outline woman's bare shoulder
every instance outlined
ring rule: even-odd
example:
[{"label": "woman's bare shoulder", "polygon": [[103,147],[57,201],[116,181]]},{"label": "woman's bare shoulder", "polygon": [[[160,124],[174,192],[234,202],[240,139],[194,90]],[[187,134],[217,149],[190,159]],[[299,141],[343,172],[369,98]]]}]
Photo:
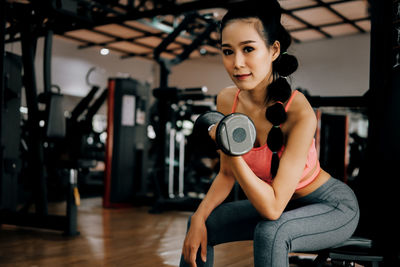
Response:
[{"label": "woman's bare shoulder", "polygon": [[224,113],[222,114],[227,114],[231,113],[232,108],[234,101],[238,88],[235,86],[231,86],[223,89],[218,93],[217,98],[217,109],[218,111]]},{"label": "woman's bare shoulder", "polygon": [[304,115],[308,113],[309,115],[310,113],[314,114],[313,108],[312,108],[310,103],[303,93],[302,93],[299,91],[297,91],[296,95],[295,95],[292,103],[288,111],[293,113],[296,114],[300,114],[304,116]]},{"label": "woman's bare shoulder", "polygon": [[315,112],[312,107],[305,95],[300,92],[297,92],[288,110],[288,120],[295,124],[297,122],[307,120],[311,122],[316,120],[316,117]]}]

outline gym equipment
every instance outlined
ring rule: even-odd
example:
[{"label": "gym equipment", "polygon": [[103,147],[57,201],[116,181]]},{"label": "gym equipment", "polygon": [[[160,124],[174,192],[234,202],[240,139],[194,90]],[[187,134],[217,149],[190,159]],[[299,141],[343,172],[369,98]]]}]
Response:
[{"label": "gym equipment", "polygon": [[334,247],[323,250],[316,252],[318,255],[314,261],[312,266],[321,267],[326,266],[324,264],[329,257],[333,267],[334,266],[355,266],[355,263],[365,266],[378,267],[384,261],[384,257],[382,253],[376,250],[374,242],[370,239],[356,236],[352,236],[352,237],[338,245]]},{"label": "gym equipment", "polygon": [[[77,172],[74,166],[68,163],[57,167],[64,172],[63,177],[67,182],[66,198],[67,202],[66,215],[54,215],[48,214],[47,206],[48,202],[47,195],[47,186],[45,174],[45,164],[44,141],[56,140],[62,139],[65,135],[65,121],[61,104],[62,95],[45,90],[43,97],[37,97],[36,92],[36,85],[34,77],[33,52],[34,41],[25,33],[23,39],[23,58],[7,52],[5,58],[6,72],[2,78],[6,77],[5,104],[6,110],[0,110],[4,119],[2,123],[8,127],[0,129],[6,138],[2,144],[4,153],[0,159],[3,167],[0,176],[1,197],[0,202],[0,224],[9,224],[23,226],[43,228],[64,231],[65,235],[73,236],[79,234],[77,230],[77,205],[79,205],[79,193],[77,189]],[[20,112],[21,96],[21,90],[23,83],[26,91],[28,110],[27,120],[22,125],[24,131],[21,131],[21,116]],[[46,107],[45,112],[39,112],[38,103],[40,98],[45,101]],[[39,122],[42,118],[45,123],[45,127],[39,127]],[[35,207],[35,212],[29,212],[29,208],[33,203]],[[25,79],[22,79],[22,67],[24,71]],[[46,71],[45,75],[50,74]]]},{"label": "gym equipment", "polygon": [[193,115],[203,113],[212,109],[208,106],[196,105],[192,101],[199,100],[203,100],[211,96],[204,95],[207,91],[205,87],[180,89],[173,87],[168,87],[164,88],[154,88],[153,93],[157,100],[153,106],[150,124],[153,126],[155,133],[155,138],[152,142],[151,150],[154,157],[153,167],[150,174],[153,181],[156,200],[151,212],[160,212],[168,206],[174,206],[181,208],[193,210],[198,204],[198,200],[186,196],[184,183],[188,181],[185,176],[189,164],[185,164],[186,160],[191,156],[190,150],[187,155],[188,147],[185,143],[191,143],[188,138],[189,137],[183,124],[191,122]]},{"label": "gym equipment", "polygon": [[5,53],[5,73],[7,78],[4,84],[5,86],[4,95],[5,101],[1,111],[2,128],[1,151],[1,156],[0,160],[1,164],[0,183],[0,210],[5,209],[15,210],[17,207],[17,202],[18,198],[17,194],[18,188],[18,173],[21,166],[21,161],[18,154],[19,150],[19,139],[21,134],[20,125],[20,114],[19,109],[21,101],[21,86],[22,88],[21,72],[22,64],[19,56],[9,53]]},{"label": "gym equipment", "polygon": [[[185,105],[181,103],[196,100],[203,100],[207,98],[204,91],[200,88],[180,89],[168,86],[168,76],[172,66],[176,65],[187,59],[192,52],[200,47],[210,35],[217,26],[216,22],[210,19],[205,15],[201,15],[196,12],[190,12],[185,14],[183,19],[180,23],[153,51],[153,57],[160,67],[160,87],[153,90],[153,95],[157,99],[154,105],[157,114],[154,118],[154,124],[155,138],[152,145],[154,149],[153,153],[155,157],[150,176],[153,180],[155,197],[155,202],[150,212],[157,213],[170,206],[187,210],[194,210],[199,204],[199,199],[188,197],[185,193],[184,182],[185,164],[186,137],[183,133],[183,127],[177,125],[179,120],[188,115],[187,110],[184,110]],[[183,32],[189,30],[194,21],[202,22],[203,26],[203,31],[193,40],[191,44],[187,45],[182,52],[173,59],[168,59],[160,57],[162,53],[168,51],[168,46]],[[175,157],[177,150],[179,156],[177,160]],[[175,185],[176,179],[178,183],[177,189]],[[178,169],[178,175],[176,175],[176,169]]]},{"label": "gym equipment", "polygon": [[348,132],[349,119],[347,115],[328,114],[322,113],[320,120],[320,143],[319,158],[321,167],[334,177],[347,183],[347,174],[346,170],[347,160]]},{"label": "gym equipment", "polygon": [[214,125],[218,124],[216,131],[216,143],[218,148],[228,155],[237,156],[245,154],[253,148],[256,137],[256,130],[254,124],[248,116],[240,113],[235,113],[225,116],[219,112],[213,111],[201,115],[196,121],[194,125],[194,132],[199,134],[199,136],[207,136],[209,128]]},{"label": "gym equipment", "polygon": [[[340,244],[331,248],[321,250],[307,253],[316,254],[318,256],[314,259],[303,259],[298,256],[289,256],[289,262],[298,266],[312,266],[316,267],[335,266],[357,266],[354,264],[361,264],[362,266],[377,267],[383,262],[384,258],[381,254],[374,250],[374,245],[371,239],[354,236]],[[327,264],[328,258],[330,262],[328,266]]]},{"label": "gym equipment", "polygon": [[147,86],[129,78],[124,79],[120,78],[110,78],[108,84],[108,103],[107,132],[105,170],[103,205],[105,208],[128,206],[134,204],[136,198],[143,195],[147,192],[147,153],[148,149],[147,128],[147,104],[149,91]]}]

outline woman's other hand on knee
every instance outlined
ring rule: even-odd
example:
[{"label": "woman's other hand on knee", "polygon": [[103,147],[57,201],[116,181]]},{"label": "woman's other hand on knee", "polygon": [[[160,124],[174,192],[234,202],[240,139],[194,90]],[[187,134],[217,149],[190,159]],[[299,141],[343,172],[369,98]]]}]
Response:
[{"label": "woman's other hand on knee", "polygon": [[196,258],[199,247],[201,248],[201,260],[206,263],[207,245],[207,231],[205,221],[201,219],[198,219],[193,216],[191,219],[190,226],[183,245],[182,253],[186,262],[190,264],[191,267],[197,267]]}]

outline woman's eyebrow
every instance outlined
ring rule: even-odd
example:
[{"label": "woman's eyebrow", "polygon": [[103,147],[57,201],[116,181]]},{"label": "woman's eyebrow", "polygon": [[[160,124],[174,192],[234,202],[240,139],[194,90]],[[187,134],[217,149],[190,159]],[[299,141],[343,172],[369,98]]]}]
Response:
[{"label": "woman's eyebrow", "polygon": [[[243,41],[239,43],[240,47],[242,45],[245,45],[250,43],[254,43],[257,41],[251,40],[245,40],[247,41]],[[223,47],[231,47],[231,45],[226,43],[224,43],[220,46]]]}]

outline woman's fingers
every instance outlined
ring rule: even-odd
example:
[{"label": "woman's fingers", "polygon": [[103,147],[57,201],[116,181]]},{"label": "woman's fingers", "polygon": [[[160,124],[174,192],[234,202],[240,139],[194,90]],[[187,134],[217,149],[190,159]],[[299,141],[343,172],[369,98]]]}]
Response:
[{"label": "woman's fingers", "polygon": [[207,242],[206,238],[204,238],[201,243],[201,257],[203,262],[206,262],[207,250]]},{"label": "woman's fingers", "polygon": [[185,262],[189,263],[190,259],[190,252],[189,245],[185,243],[183,247],[183,254]]},{"label": "woman's fingers", "polygon": [[197,267],[196,260],[196,256],[198,248],[199,247],[191,246],[190,250],[189,263],[191,267]]},{"label": "woman's fingers", "polygon": [[197,253],[201,247],[201,254],[200,256],[202,261],[206,262],[207,246],[207,231],[204,222],[196,223],[193,221],[191,226],[186,236],[183,247],[182,252],[184,260],[192,267],[197,267],[196,261]]}]

